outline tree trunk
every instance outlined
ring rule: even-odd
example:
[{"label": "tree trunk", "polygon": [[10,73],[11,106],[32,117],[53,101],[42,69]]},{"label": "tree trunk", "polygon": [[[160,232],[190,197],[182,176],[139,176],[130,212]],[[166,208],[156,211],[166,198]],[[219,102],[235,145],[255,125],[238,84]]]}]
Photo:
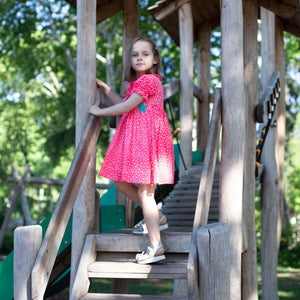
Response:
[{"label": "tree trunk", "polygon": [[23,181],[29,171],[29,165],[26,165],[24,169],[24,171],[21,177],[18,182],[17,187],[15,190],[15,191],[10,200],[10,202],[11,206],[7,209],[3,222],[1,226],[0,235],[0,249],[1,249],[4,237],[11,218],[11,216],[16,206],[17,202],[18,199],[21,194],[22,191]]}]

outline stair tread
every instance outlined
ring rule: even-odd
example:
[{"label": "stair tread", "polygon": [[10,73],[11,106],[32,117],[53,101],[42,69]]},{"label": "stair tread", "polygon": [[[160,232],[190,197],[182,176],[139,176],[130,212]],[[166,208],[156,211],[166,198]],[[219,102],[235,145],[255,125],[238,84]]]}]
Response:
[{"label": "stair tread", "polygon": [[130,294],[110,294],[104,293],[98,294],[92,293],[88,293],[87,295],[81,298],[81,300],[99,300],[103,299],[108,300],[117,300],[134,299],[151,300],[155,299],[164,300],[171,300],[169,299],[176,300],[186,300],[189,298],[186,296],[179,296],[169,295],[171,296],[165,295],[150,295]]},{"label": "stair tread", "polygon": [[185,279],[187,278],[187,262],[161,262],[154,264],[142,265],[138,264],[134,261],[118,262],[96,261],[88,266],[88,276],[92,278],[154,278]]}]

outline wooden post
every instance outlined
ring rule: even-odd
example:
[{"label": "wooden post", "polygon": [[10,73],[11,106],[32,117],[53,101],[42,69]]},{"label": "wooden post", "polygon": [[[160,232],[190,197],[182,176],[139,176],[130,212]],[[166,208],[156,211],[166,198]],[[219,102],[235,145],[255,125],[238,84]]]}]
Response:
[{"label": "wooden post", "polygon": [[39,249],[42,241],[42,229],[40,225],[33,225],[31,226],[19,227],[15,229],[14,234],[14,300],[31,300],[31,272]]},{"label": "wooden post", "polygon": [[238,0],[223,0],[221,3],[221,25],[222,43],[221,47],[222,71],[221,75],[222,81],[222,153],[220,171],[220,196],[219,221],[229,224],[230,234],[230,258],[231,262],[230,271],[230,299],[241,299],[241,262],[242,240],[242,209],[243,187],[244,149],[246,135],[245,126],[245,105],[244,84],[243,47],[243,24],[242,1]]},{"label": "wooden post", "polygon": [[[262,300],[273,299],[278,299],[277,266],[278,255],[277,246],[277,228],[279,201],[279,191],[277,166],[275,149],[277,137],[277,132],[276,128],[271,128],[268,133],[262,153],[262,162],[264,166],[264,171],[262,177],[262,223],[261,246],[262,289]],[[262,35],[261,50],[262,63],[261,74],[262,87],[263,91],[267,86],[272,74],[275,70],[275,14],[261,7],[261,31]]]},{"label": "wooden post", "polygon": [[[133,0],[129,1],[123,0],[123,39],[122,44],[123,48],[122,59],[122,67],[121,90],[122,95],[126,93],[126,82],[124,82],[124,71],[127,61],[129,54],[131,44],[134,39],[138,36],[139,26],[139,5],[138,0]],[[125,214],[125,227],[133,227],[134,223],[135,215],[135,203],[129,199],[122,193],[116,190],[116,204],[120,204],[124,206]],[[111,289],[113,293],[119,293],[128,294],[129,285],[128,287],[129,282],[128,279],[113,279]]]},{"label": "wooden post", "polygon": [[198,85],[201,91],[201,97],[200,101],[201,102],[197,101],[197,150],[201,150],[204,158],[208,136],[209,120],[209,100],[210,78],[210,64],[211,58],[210,49],[211,45],[210,41],[211,31],[211,27],[209,23],[205,23],[199,28],[198,41],[198,57],[197,61],[198,79]]},{"label": "wooden post", "polygon": [[[95,101],[96,97],[96,84],[95,80],[96,76],[96,0],[77,0],[77,47],[76,104],[76,147],[78,146],[88,118],[89,117],[88,110]],[[94,149],[94,153],[87,169],[87,171],[74,206],[73,215],[72,246],[71,273],[70,290],[72,289],[85,239],[86,235],[92,231],[94,227],[95,209],[94,203],[95,195],[95,179],[96,149]]]},{"label": "wooden post", "polygon": [[286,124],[285,113],[285,54],[283,37],[283,33],[282,22],[280,18],[276,17],[275,22],[275,69],[280,71],[280,84],[281,90],[280,97],[279,101],[277,105],[277,125],[278,147],[278,162],[279,184],[279,189],[280,193],[279,202],[278,226],[277,243],[278,248],[279,250],[280,243],[282,224],[283,205],[284,189],[283,175],[284,171],[284,151],[285,129]]},{"label": "wooden post", "polygon": [[[139,5],[138,0],[134,0],[128,1],[123,0],[123,40],[122,44],[123,48],[122,59],[122,68],[121,93],[122,95],[126,93],[126,84],[124,81],[124,69],[128,59],[131,44],[134,39],[138,36],[139,26]],[[117,190],[116,193],[116,203],[124,205],[125,211],[125,222],[126,227],[133,227],[134,223],[134,218],[135,204],[130,200],[126,198],[126,196]]]},{"label": "wooden post", "polygon": [[221,223],[210,224],[200,228],[197,233],[198,252],[199,270],[199,299],[202,300],[230,300],[230,255],[229,228],[227,224]]},{"label": "wooden post", "polygon": [[256,136],[256,122],[254,115],[256,105],[258,97],[258,74],[257,55],[258,51],[257,32],[258,5],[256,1],[244,0],[244,72],[245,90],[247,95],[246,110],[246,134],[247,138],[245,142],[245,167],[244,174],[243,221],[247,239],[247,249],[242,255],[242,299],[254,300],[258,300],[257,285],[257,253],[256,242],[255,219],[255,164],[256,158],[255,154]]},{"label": "wooden post", "polygon": [[[180,145],[184,160],[187,168],[192,165],[192,137],[193,115],[193,20],[191,8],[191,1],[186,1],[179,9],[180,44],[180,81],[181,85],[180,92],[180,126],[181,130],[180,139]],[[180,166],[180,174],[184,172],[184,167],[181,161]]]}]

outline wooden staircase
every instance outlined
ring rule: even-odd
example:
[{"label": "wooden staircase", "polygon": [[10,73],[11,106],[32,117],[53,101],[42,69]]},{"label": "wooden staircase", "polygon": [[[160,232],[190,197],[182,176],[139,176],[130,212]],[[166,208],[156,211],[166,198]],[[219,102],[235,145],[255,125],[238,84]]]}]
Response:
[{"label": "wooden staircase", "polygon": [[[202,168],[202,164],[197,164],[190,168],[180,179],[167,199],[162,209],[168,218],[169,228],[161,233],[162,242],[165,248],[166,260],[155,264],[147,265],[140,265],[135,262],[135,255],[140,252],[146,249],[149,244],[149,240],[147,235],[136,235],[132,234],[132,229],[123,229],[108,233],[88,235],[87,237],[74,286],[74,290],[71,293],[71,299],[80,299],[84,300],[93,299],[182,299],[188,299],[188,296],[174,296],[125,294],[89,293],[90,280],[94,278],[135,279],[188,279],[187,268],[187,264],[190,248],[194,217],[200,178]],[[218,164],[216,167],[209,217],[209,222],[216,222],[218,210],[217,204],[219,170]]]},{"label": "wooden staircase", "polygon": [[[193,166],[185,172],[185,173],[176,184],[173,190],[169,195],[162,208],[162,212],[167,216],[169,226],[172,230],[181,231],[192,231],[195,209],[199,187],[200,179],[202,168],[202,163],[198,163]],[[218,210],[219,188],[219,173],[220,165],[218,162],[215,167],[212,195],[211,196],[208,223],[218,222]]]}]

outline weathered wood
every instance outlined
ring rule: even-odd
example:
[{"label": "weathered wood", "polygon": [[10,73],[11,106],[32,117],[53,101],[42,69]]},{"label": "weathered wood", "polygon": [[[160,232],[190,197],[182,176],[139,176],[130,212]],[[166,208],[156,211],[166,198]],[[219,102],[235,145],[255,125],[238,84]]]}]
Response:
[{"label": "weathered wood", "polygon": [[[278,255],[277,246],[277,228],[279,201],[278,170],[277,167],[275,148],[277,141],[276,128],[271,128],[266,139],[262,153],[262,162],[264,166],[264,171],[262,177],[262,195],[262,225],[261,248],[262,285],[262,300],[271,299],[278,299],[277,266]],[[261,73],[262,88],[268,87],[267,86],[272,74],[275,70],[275,15],[261,7],[261,18],[262,22],[261,27],[262,38],[261,47],[262,64]]]},{"label": "weathered wood", "polygon": [[247,245],[247,249],[242,255],[242,299],[254,300],[258,300],[257,283],[257,251],[256,242],[255,219],[255,165],[256,123],[254,117],[255,108],[258,96],[258,82],[257,75],[258,71],[257,58],[258,49],[257,34],[257,29],[258,7],[257,1],[245,0],[244,3],[244,65],[245,89],[247,97],[246,106],[246,124],[247,136],[245,148],[245,161],[243,199],[243,213],[244,227],[246,231]]},{"label": "weathered wood", "polygon": [[186,279],[186,263],[163,263],[165,262],[154,264],[144,265],[138,264],[135,262],[112,262],[98,261],[93,263],[88,266],[88,276],[91,278],[136,278],[134,279],[143,278],[158,278],[181,279]]},{"label": "weathered wood", "polygon": [[296,7],[291,5],[285,1],[275,1],[263,0],[259,0],[259,3],[263,8],[273,12],[275,14],[283,18],[291,18],[294,14],[296,10]]},{"label": "weathered wood", "polygon": [[197,102],[197,150],[201,150],[204,156],[205,152],[205,149],[208,137],[209,119],[209,101],[210,79],[210,63],[211,59],[210,48],[211,44],[210,41],[211,31],[211,27],[209,23],[205,23],[199,28],[198,39],[197,63],[198,77],[198,84],[201,90],[201,95],[200,102]]},{"label": "weathered wood", "polygon": [[95,262],[96,258],[96,248],[95,250],[96,243],[96,239],[94,235],[88,235],[86,239],[85,243],[80,260],[80,261],[72,289],[70,291],[70,300],[77,300],[86,295],[88,292],[90,284],[89,278],[87,273],[87,269],[89,265]]},{"label": "weathered wood", "polygon": [[200,286],[199,299],[220,300],[230,300],[230,254],[229,229],[227,224],[221,223],[214,224],[207,225],[200,228],[197,233],[197,234],[199,269],[199,284]]},{"label": "weathered wood", "polygon": [[[156,19],[159,21],[165,18],[169,15],[177,11],[178,9],[178,7],[182,6],[184,3],[189,2],[191,1],[189,0],[179,0],[175,2],[171,2],[162,9],[156,13],[154,14]],[[154,6],[152,7],[150,7],[149,10],[153,9],[156,7]]]},{"label": "weathered wood", "polygon": [[180,82],[179,80],[175,80],[174,82],[168,83],[163,86],[164,88],[164,100],[165,100],[171,97],[177,93],[180,89]]},{"label": "weathered wood", "polygon": [[284,186],[283,176],[284,172],[284,157],[285,129],[286,125],[285,110],[286,112],[285,105],[285,56],[284,41],[282,23],[280,19],[276,16],[275,23],[275,54],[276,58],[275,63],[275,68],[280,71],[280,87],[281,89],[279,101],[277,105],[277,125],[278,147],[278,163],[279,185],[279,190],[280,192],[279,203],[278,226],[277,243],[279,249],[281,235],[283,210]]},{"label": "weathered wood", "polygon": [[75,155],[67,175],[66,180],[54,210],[38,255],[32,272],[32,295],[33,299],[42,299],[55,259],[58,250],[70,216],[72,211],[73,206],[83,180],[88,165],[91,157],[93,155],[96,144],[101,128],[101,118],[96,118],[90,115],[86,128],[79,146],[77,147]]},{"label": "weathered wood", "polygon": [[193,227],[192,238],[188,262],[188,294],[190,298],[195,298],[199,292],[198,281],[197,254],[197,232],[200,226],[207,224],[213,178],[219,142],[221,119],[221,90],[216,88],[214,106],[211,119],[208,139],[204,159],[196,206]]},{"label": "weathered wood", "polygon": [[[103,233],[96,236],[96,247],[97,251],[131,252],[137,252],[144,251],[147,247],[149,243],[149,239],[148,236],[140,235],[132,235],[132,228],[127,230],[120,230],[120,233]],[[161,232],[161,238],[166,252],[173,252],[188,253],[191,234],[189,233],[167,233]]]},{"label": "weathered wood", "polygon": [[243,50],[243,20],[242,1],[238,0],[223,0],[221,3],[221,32],[222,36],[221,49],[222,73],[221,71],[222,87],[222,152],[220,174],[220,207],[219,216],[220,222],[227,223],[230,229],[231,265],[231,272],[230,289],[231,299],[241,299],[241,262],[242,240],[242,209],[243,187],[244,149],[246,135],[245,112],[244,77]]},{"label": "weathered wood", "polygon": [[[75,138],[76,150],[79,146],[79,143],[89,116],[88,111],[90,107],[94,103],[97,96],[96,77],[96,0],[79,0],[77,3],[77,46],[76,91],[76,140]],[[94,146],[89,149],[90,155],[89,160],[81,186],[75,202],[73,212],[71,266],[71,270],[70,289],[72,289],[80,258],[84,245],[86,234],[93,231],[95,216],[94,201],[95,185],[96,147]]]},{"label": "weathered wood", "polygon": [[[57,185],[61,186],[64,185],[65,181],[64,179],[55,179],[39,177],[27,177],[23,179],[24,184],[42,184],[53,185]],[[96,184],[96,188],[99,189],[108,189],[113,185],[112,183],[106,184],[101,184],[103,183],[99,184]],[[17,183],[17,181],[13,176],[9,176],[6,178],[6,182],[9,183]]]},{"label": "weathered wood", "polygon": [[31,271],[37,255],[39,249],[42,241],[42,229],[40,225],[33,225],[31,226],[19,227],[15,229],[14,234],[14,300],[31,300]]},{"label": "weathered wood", "polygon": [[16,206],[18,198],[19,198],[22,192],[23,186],[23,182],[29,171],[29,165],[27,164],[24,169],[23,173],[21,177],[17,183],[17,187],[11,197],[10,200],[11,205],[10,206],[7,210],[3,221],[1,225],[0,236],[0,249],[2,246],[3,240],[13,212]]},{"label": "weathered wood", "polygon": [[173,296],[159,295],[150,295],[130,294],[106,294],[108,293],[102,294],[93,294],[91,293],[80,299],[83,300],[102,300],[100,299],[107,300],[127,300],[132,299],[153,300],[188,300],[188,297],[178,296],[171,295]]},{"label": "weathered wood", "polygon": [[[193,23],[192,18],[191,3],[188,1],[179,7],[179,11],[180,43],[181,47],[180,48],[180,80],[181,84],[180,95],[180,122],[181,130],[180,139],[181,149],[185,162],[187,168],[192,165],[192,138],[193,116]],[[181,175],[183,173],[184,167],[182,160],[179,167]]]},{"label": "weathered wood", "polygon": [[111,0],[107,2],[104,1],[103,0],[101,5],[97,5],[96,13],[97,24],[100,23],[118,12],[122,10],[123,2],[122,0]]}]

